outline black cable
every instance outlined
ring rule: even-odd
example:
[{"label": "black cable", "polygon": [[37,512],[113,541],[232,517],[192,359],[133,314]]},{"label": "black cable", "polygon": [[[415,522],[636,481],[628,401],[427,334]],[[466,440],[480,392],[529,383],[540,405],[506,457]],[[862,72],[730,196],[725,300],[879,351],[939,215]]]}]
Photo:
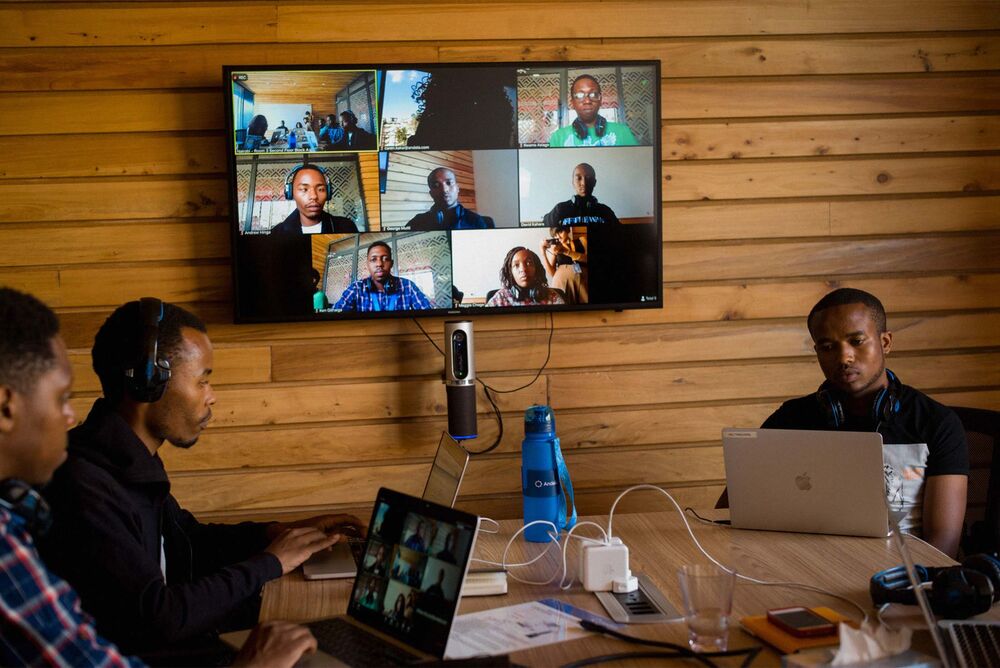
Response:
[{"label": "black cable", "polygon": [[[517,388],[506,390],[499,390],[487,384],[477,376],[476,381],[483,387],[485,395],[493,409],[498,428],[498,435],[492,444],[482,450],[476,451],[463,447],[471,455],[480,455],[493,451],[500,445],[504,432],[502,413],[492,396],[491,392],[499,394],[512,393],[528,388],[538,380],[550,361],[552,348],[552,342],[554,331],[554,317],[552,311],[549,312],[550,328],[547,345],[547,354],[544,362],[530,382]],[[416,318],[410,318],[413,322],[432,345],[444,357],[444,352],[422,326]]]},{"label": "black cable", "polygon": [[690,513],[699,520],[706,523],[711,523],[719,525],[731,525],[731,520],[714,520],[707,518],[703,517],[696,512],[692,507],[685,507],[683,511]]},{"label": "black cable", "polygon": [[[667,652],[641,651],[639,652],[628,652],[590,657],[573,662],[565,664],[560,668],[579,668],[592,665],[622,660],[645,659],[692,658],[680,652]],[[714,662],[709,664],[715,666]]]},{"label": "black cable", "polygon": [[754,660],[763,647],[757,646],[743,649],[702,653],[697,653],[685,646],[665,641],[640,638],[622,633],[605,625],[587,620],[580,620],[580,626],[586,630],[597,632],[617,638],[624,641],[675,650],[685,657],[702,661],[706,657],[719,657],[749,655],[742,665],[747,666]]}]

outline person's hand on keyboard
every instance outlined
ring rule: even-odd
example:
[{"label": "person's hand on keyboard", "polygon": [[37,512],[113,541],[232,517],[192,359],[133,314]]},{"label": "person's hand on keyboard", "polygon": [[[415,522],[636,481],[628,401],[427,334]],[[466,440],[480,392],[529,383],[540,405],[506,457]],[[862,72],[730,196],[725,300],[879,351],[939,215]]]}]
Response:
[{"label": "person's hand on keyboard", "polygon": [[303,626],[281,621],[271,621],[255,627],[247,639],[234,661],[233,666],[269,668],[291,668],[306,654],[310,654],[316,651],[317,643],[310,630]]}]

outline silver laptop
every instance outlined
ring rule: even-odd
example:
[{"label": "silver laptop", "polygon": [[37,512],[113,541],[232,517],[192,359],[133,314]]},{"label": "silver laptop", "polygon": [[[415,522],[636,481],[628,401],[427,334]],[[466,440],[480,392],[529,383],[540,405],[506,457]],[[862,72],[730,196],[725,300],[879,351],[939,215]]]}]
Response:
[{"label": "silver laptop", "polygon": [[[320,652],[307,658],[307,665],[342,665],[365,666],[404,665],[423,660],[443,658],[474,549],[480,521],[478,516],[382,487],[375,501],[364,551],[365,555],[348,603],[347,614],[307,624],[318,642]],[[224,635],[225,642],[237,645],[249,632]]]},{"label": "silver laptop", "polygon": [[[421,498],[448,507],[453,507],[469,461],[469,453],[445,431],[442,435]],[[361,557],[360,548],[365,540],[349,536],[346,541],[337,542],[331,549],[318,552],[310,557],[302,566],[304,578],[308,580],[346,578],[354,577],[360,564]]]},{"label": "silver laptop", "polygon": [[724,456],[732,527],[737,528],[878,537],[886,537],[889,529],[887,510],[881,434],[865,432],[815,431],[726,428],[722,432]]}]

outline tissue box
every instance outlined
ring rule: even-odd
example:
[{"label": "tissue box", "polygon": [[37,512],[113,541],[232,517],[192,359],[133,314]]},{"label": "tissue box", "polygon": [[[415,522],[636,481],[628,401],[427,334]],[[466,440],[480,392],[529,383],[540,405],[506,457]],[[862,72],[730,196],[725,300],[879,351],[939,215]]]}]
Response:
[{"label": "tissue box", "polygon": [[[930,668],[940,666],[939,660],[911,649],[900,654],[873,662],[866,662],[862,664],[849,664],[853,666],[865,666],[865,668],[890,668],[903,667]],[[784,656],[782,656],[782,668],[810,668],[824,666],[829,666],[836,653],[836,649],[830,648],[818,648]]]}]

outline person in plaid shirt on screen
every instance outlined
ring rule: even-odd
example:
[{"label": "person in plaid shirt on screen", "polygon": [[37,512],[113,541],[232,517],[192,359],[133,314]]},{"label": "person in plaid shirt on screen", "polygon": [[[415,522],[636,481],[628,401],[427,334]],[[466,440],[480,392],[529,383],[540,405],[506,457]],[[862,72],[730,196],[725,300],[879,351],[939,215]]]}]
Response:
[{"label": "person in plaid shirt on screen", "polygon": [[[93,619],[82,608],[76,590],[45,567],[35,546],[34,537],[45,532],[51,520],[47,503],[33,487],[49,482],[55,469],[66,459],[67,429],[77,421],[70,401],[72,373],[65,343],[59,333],[59,323],[55,314],[35,297],[0,286],[0,665],[101,666],[143,666],[140,659],[123,656],[116,646],[97,635]],[[314,651],[317,643],[306,628],[280,621],[256,628],[235,661],[243,665],[292,666],[305,652]]]},{"label": "person in plaid shirt on screen", "polygon": [[386,242],[376,241],[369,246],[367,252],[368,278],[358,280],[348,286],[334,306],[334,311],[345,311],[368,312],[414,310],[428,310],[432,308],[428,299],[414,282],[404,278],[392,276],[391,271],[393,264],[391,248]]}]

